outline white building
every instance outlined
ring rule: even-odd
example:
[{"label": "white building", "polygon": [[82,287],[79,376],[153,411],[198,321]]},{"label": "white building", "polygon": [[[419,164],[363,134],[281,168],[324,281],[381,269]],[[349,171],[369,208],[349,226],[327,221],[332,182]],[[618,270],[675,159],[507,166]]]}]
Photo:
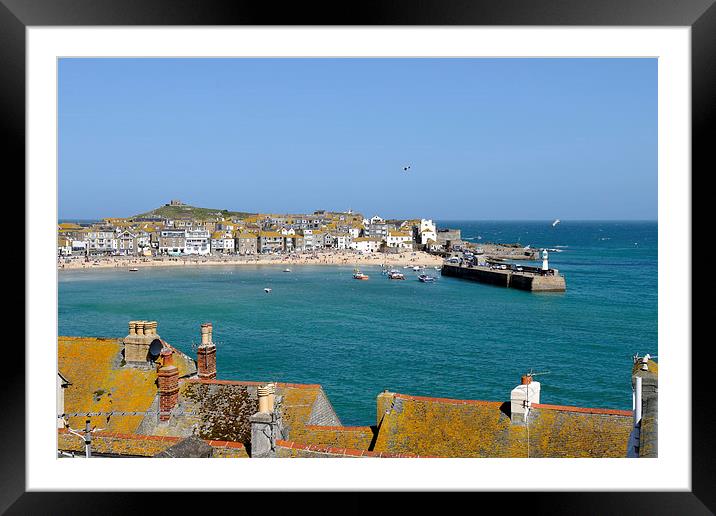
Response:
[{"label": "white building", "polygon": [[360,226],[354,225],[349,228],[348,231],[350,238],[353,239],[357,238],[361,235],[362,227]]},{"label": "white building", "polygon": [[186,229],[186,247],[185,254],[208,255],[210,252],[210,235],[208,230],[202,229]]},{"label": "white building", "polygon": [[343,250],[348,249],[350,244],[352,240],[351,235],[347,233],[330,233],[331,241],[331,245],[333,248]]},{"label": "white building", "polygon": [[399,248],[407,250],[412,250],[412,234],[395,230],[389,230],[386,240],[386,246],[393,248]]},{"label": "white building", "polygon": [[116,237],[117,241],[117,253],[121,255],[134,255],[138,254],[137,235],[133,233],[128,230],[125,230],[118,233]]},{"label": "white building", "polygon": [[145,231],[141,230],[136,233],[135,241],[137,248],[137,254],[147,256],[151,256],[151,234]]},{"label": "white building", "polygon": [[72,254],[73,248],[72,244],[72,240],[66,237],[62,236],[58,238],[58,242],[57,246],[58,252],[58,256],[69,256]]},{"label": "white building", "polygon": [[71,242],[72,250],[73,254],[86,254],[90,243],[86,240],[74,240],[74,238]]},{"label": "white building", "polygon": [[114,231],[110,229],[92,229],[87,234],[87,238],[89,250],[90,253],[106,253],[110,254],[115,252],[118,246]]},{"label": "white building", "polygon": [[359,237],[354,239],[353,239],[351,243],[349,244],[350,248],[358,251],[364,253],[370,253],[378,251],[383,240],[373,237]]},{"label": "white building", "polygon": [[418,229],[418,234],[419,238],[418,242],[423,245],[427,245],[429,239],[430,240],[437,241],[437,229],[435,225],[432,220],[425,219],[421,219],[419,228]]}]

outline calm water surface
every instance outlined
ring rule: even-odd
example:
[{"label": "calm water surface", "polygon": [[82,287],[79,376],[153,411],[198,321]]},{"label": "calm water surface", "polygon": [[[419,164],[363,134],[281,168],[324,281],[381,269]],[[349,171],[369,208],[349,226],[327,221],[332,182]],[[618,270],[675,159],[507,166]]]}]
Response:
[{"label": "calm water surface", "polygon": [[550,372],[540,377],[543,403],[631,409],[630,356],[635,352],[657,354],[657,222],[564,222],[553,228],[550,222],[493,222],[439,221],[439,227],[461,227],[463,237],[473,242],[518,242],[536,247],[560,248],[562,252],[550,254],[550,264],[566,275],[567,292],[535,294],[444,277],[432,284],[422,284],[414,272],[406,270],[406,281],[390,281],[376,268],[365,267],[370,281],[352,280],[352,267],[291,265],[292,273],[283,273],[283,266],[231,266],[172,268],[142,268],[133,274],[124,270],[59,271],[59,335],[124,337],[129,319],[157,320],[159,335],[184,352],[194,357],[201,322],[213,322],[220,379],[267,380],[322,384],[344,425],[375,424],[375,396],[384,389],[416,395],[505,401],[521,375],[529,370]]}]

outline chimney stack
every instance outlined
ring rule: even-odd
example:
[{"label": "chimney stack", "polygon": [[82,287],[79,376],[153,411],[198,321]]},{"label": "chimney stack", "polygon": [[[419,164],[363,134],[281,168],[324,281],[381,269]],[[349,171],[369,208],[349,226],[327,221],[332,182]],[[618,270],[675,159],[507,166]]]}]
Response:
[{"label": "chimney stack", "polygon": [[216,379],[216,347],[213,343],[212,338],[213,328],[211,323],[205,323],[201,325],[201,344],[197,350],[197,355],[198,377],[201,379]]},{"label": "chimney stack", "polygon": [[279,437],[280,429],[280,419],[279,414],[274,412],[275,384],[271,383],[257,388],[258,400],[258,412],[252,415],[249,419],[251,426],[251,458],[276,457],[276,441]]},{"label": "chimney stack", "polygon": [[515,387],[511,392],[510,398],[511,412],[511,421],[513,424],[526,422],[532,404],[536,404],[540,403],[540,383],[533,380],[532,375],[523,375],[521,378],[521,384]]},{"label": "chimney stack", "polygon": [[161,356],[163,360],[162,365],[157,372],[158,378],[160,402],[160,410],[159,421],[169,421],[171,409],[178,403],[178,393],[179,389],[178,382],[178,370],[173,361],[173,350],[166,348],[161,351]]},{"label": "chimney stack", "polygon": [[268,414],[273,413],[273,396],[271,384],[267,384],[269,385],[259,387],[257,388],[258,400],[258,413]]},{"label": "chimney stack", "polygon": [[266,385],[266,386],[268,390],[268,399],[269,407],[271,412],[274,412],[275,406],[275,400],[276,384],[274,383],[270,383]]},{"label": "chimney stack", "polygon": [[128,335],[123,339],[124,347],[124,358],[127,365],[134,367],[151,367],[151,363],[156,357],[150,355],[149,350],[152,342],[160,338],[157,333],[157,321],[151,321],[135,320],[128,323]]}]

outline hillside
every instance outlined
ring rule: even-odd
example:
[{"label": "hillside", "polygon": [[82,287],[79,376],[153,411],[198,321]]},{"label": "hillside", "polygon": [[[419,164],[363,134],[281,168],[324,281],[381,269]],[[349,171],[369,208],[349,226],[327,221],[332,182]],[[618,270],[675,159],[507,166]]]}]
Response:
[{"label": "hillside", "polygon": [[195,220],[204,220],[213,219],[217,217],[237,217],[241,218],[252,215],[252,213],[217,209],[196,207],[188,205],[165,205],[156,209],[140,214],[132,216],[133,218],[142,217],[150,217],[155,216],[171,218],[191,218]]}]

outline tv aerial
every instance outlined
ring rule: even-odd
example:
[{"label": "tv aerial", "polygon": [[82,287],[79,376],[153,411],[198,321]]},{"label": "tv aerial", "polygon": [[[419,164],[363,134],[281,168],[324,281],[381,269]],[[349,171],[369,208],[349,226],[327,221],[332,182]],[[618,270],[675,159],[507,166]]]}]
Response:
[{"label": "tv aerial", "polygon": [[550,371],[534,372],[532,368],[530,368],[530,370],[527,374],[526,372],[526,376],[531,377],[548,374],[550,373]]}]

